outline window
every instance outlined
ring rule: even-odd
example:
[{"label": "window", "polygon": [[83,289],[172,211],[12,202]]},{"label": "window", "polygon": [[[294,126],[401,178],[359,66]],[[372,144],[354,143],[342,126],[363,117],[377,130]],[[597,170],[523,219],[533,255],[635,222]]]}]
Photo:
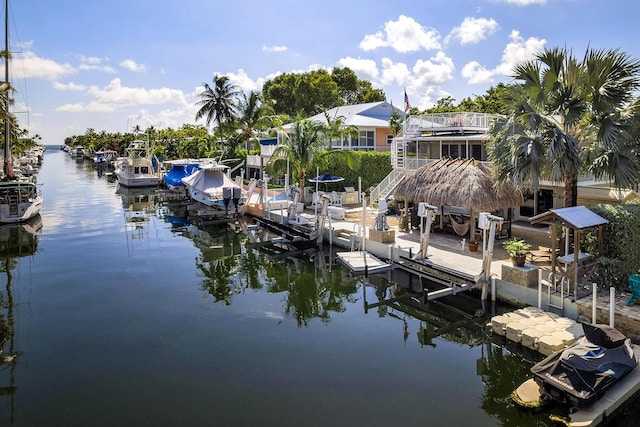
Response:
[{"label": "window", "polygon": [[357,144],[353,149],[369,150],[373,150],[375,148],[375,144],[374,131],[360,131],[359,134]]},{"label": "window", "polygon": [[461,158],[467,158],[467,148],[466,141],[462,143],[442,143],[442,157]]}]

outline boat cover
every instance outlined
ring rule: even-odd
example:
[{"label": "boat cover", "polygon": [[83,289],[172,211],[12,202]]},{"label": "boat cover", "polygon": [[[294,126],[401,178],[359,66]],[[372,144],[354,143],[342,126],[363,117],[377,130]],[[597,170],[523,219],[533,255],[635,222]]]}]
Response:
[{"label": "boat cover", "polygon": [[184,163],[180,164],[173,164],[171,168],[163,177],[163,179],[168,186],[173,187],[183,186],[182,178],[186,177],[192,174],[195,170],[199,169],[199,165],[196,163]]},{"label": "boat cover", "polygon": [[562,403],[577,407],[587,406],[602,396],[604,392],[634,368],[638,364],[629,339],[615,329],[605,325],[598,325],[582,324],[585,335],[577,340],[575,344],[562,351],[551,355],[533,366],[531,370],[544,395]]},{"label": "boat cover", "polygon": [[208,194],[213,197],[222,197],[222,188],[241,188],[230,178],[226,174],[222,168],[218,167],[204,167],[189,176],[182,178],[182,182],[186,185]]}]

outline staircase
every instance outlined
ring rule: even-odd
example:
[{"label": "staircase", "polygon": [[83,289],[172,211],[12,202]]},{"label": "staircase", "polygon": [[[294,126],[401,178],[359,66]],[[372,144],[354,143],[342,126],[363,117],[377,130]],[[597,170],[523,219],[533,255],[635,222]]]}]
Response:
[{"label": "staircase", "polygon": [[371,191],[370,196],[370,206],[377,203],[380,198],[384,198],[385,200],[390,197],[390,196],[396,188],[406,177],[405,172],[395,169],[386,177]]}]

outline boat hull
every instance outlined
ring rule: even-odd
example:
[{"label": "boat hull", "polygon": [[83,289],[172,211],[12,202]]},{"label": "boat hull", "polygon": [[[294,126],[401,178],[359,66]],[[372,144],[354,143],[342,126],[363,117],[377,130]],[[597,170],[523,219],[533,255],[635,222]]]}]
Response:
[{"label": "boat hull", "polygon": [[35,185],[30,183],[11,183],[7,185],[0,186],[0,223],[5,224],[24,222],[37,216],[40,212],[42,206],[43,200],[41,193],[35,189]]}]

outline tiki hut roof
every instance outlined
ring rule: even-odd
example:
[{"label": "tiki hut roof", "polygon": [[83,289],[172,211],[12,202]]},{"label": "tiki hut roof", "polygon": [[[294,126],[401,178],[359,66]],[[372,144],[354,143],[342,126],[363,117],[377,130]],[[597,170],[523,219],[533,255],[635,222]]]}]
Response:
[{"label": "tiki hut roof", "polygon": [[454,206],[469,208],[475,211],[494,211],[504,208],[518,206],[523,203],[522,193],[514,187],[506,188],[499,192],[495,187],[495,181],[490,168],[481,162],[471,159],[459,159],[443,158],[426,165],[415,171],[413,175],[408,176],[395,190],[394,195],[397,200],[402,199],[415,202],[426,202],[433,205]]}]

